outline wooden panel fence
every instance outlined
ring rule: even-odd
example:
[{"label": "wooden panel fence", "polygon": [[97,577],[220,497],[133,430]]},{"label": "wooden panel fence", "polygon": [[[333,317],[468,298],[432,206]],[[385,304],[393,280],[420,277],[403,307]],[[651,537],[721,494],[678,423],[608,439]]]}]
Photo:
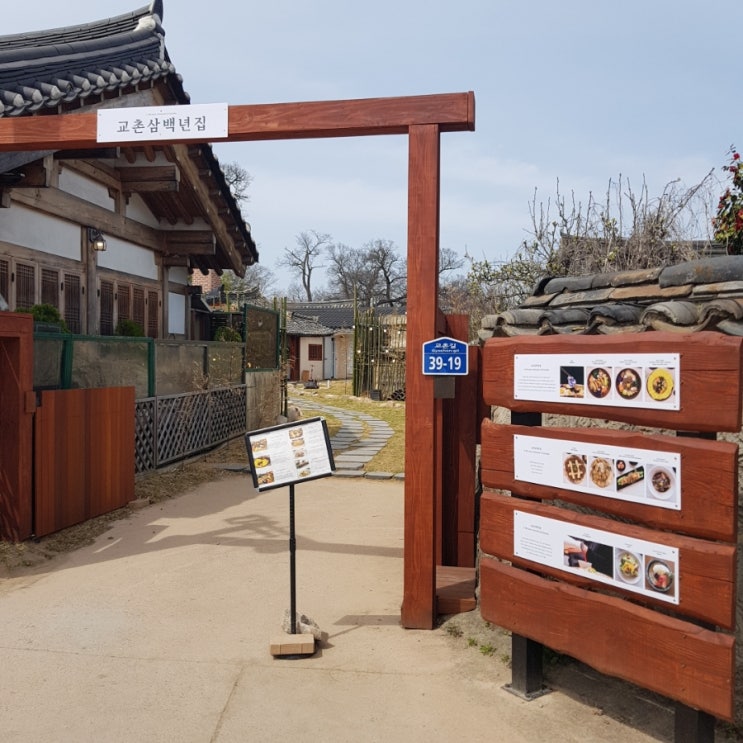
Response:
[{"label": "wooden panel fence", "polygon": [[[713,440],[716,432],[740,430],[743,339],[706,332],[687,336],[668,334],[490,339],[483,348],[483,397],[487,403],[511,409],[512,425],[499,425],[487,420],[482,425],[481,479],[485,491],[481,503],[481,611],[484,618],[514,632],[514,685],[525,697],[535,693],[535,677],[515,665],[536,655],[522,653],[523,643],[545,644],[605,672],[662,694],[678,702],[677,721],[692,712],[698,729],[709,732],[711,715],[726,720],[734,719],[737,509],[737,444]],[[624,431],[592,427],[542,427],[542,412],[622,422]],[[677,437],[645,428],[676,430]]]},{"label": "wooden panel fence", "polygon": [[124,506],[134,498],[134,421],[135,391],[133,387],[46,391],[40,393],[40,404],[36,412],[34,439],[34,534],[40,537]]}]

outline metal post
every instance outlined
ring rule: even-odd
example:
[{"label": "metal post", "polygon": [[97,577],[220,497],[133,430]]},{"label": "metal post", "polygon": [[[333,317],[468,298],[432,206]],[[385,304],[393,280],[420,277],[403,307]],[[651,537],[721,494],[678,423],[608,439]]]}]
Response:
[{"label": "metal post", "polygon": [[[523,699],[531,700],[545,693],[543,670],[543,644],[517,634],[512,634],[512,680],[511,685],[505,688]],[[533,426],[537,427],[542,425],[542,413],[522,413],[511,411],[511,421],[512,425]]]},{"label": "metal post", "polygon": [[715,738],[715,718],[709,714],[689,707],[677,701],[675,708],[674,731],[674,743],[713,743]]},{"label": "metal post", "polygon": [[295,512],[294,483],[289,485],[290,495],[290,536],[289,540],[290,556],[290,597],[291,635],[296,634],[296,550],[295,527]]}]

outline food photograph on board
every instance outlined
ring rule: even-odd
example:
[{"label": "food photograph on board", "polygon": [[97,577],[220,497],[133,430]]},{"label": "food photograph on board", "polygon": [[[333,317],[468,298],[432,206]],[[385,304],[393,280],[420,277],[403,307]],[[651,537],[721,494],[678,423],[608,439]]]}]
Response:
[{"label": "food photograph on board", "polygon": [[666,401],[673,394],[674,388],[674,378],[672,370],[664,368],[657,368],[650,370],[647,379],[646,386],[649,397],[654,400],[660,402]]},{"label": "food photograph on board", "polygon": [[559,390],[560,397],[577,398],[584,398],[585,392],[585,371],[583,367],[575,366],[560,367],[559,378],[560,385]]},{"label": "food photograph on board", "polygon": [[675,588],[674,571],[675,567],[673,561],[652,558],[648,557],[646,569],[646,585],[648,589],[663,593],[675,593]]}]

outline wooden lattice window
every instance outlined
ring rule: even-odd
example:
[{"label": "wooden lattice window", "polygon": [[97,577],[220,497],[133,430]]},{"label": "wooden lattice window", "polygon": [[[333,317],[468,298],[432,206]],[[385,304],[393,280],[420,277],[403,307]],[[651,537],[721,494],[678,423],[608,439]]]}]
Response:
[{"label": "wooden lattice window", "polygon": [[322,344],[308,344],[308,361],[323,361],[323,348]]},{"label": "wooden lattice window", "polygon": [[140,287],[132,287],[132,314],[131,319],[140,325],[143,330],[145,329],[145,291]]},{"label": "wooden lattice window", "polygon": [[114,331],[114,286],[113,282],[107,281],[101,281],[100,286],[100,335],[113,335]]},{"label": "wooden lattice window", "polygon": [[16,300],[15,305],[17,309],[22,309],[31,308],[36,302],[35,277],[35,266],[18,263],[15,270],[16,286]]},{"label": "wooden lattice window", "polygon": [[81,320],[81,282],[79,276],[72,274],[64,274],[64,318],[70,332],[77,334],[82,333]]},{"label": "wooden lattice window", "polygon": [[147,335],[152,338],[157,338],[159,329],[159,297],[157,291],[147,291]]},{"label": "wooden lattice window", "polygon": [[117,310],[118,320],[127,320],[131,319],[131,289],[130,285],[123,283],[119,283],[117,290]]},{"label": "wooden lattice window", "polygon": [[59,280],[59,276],[56,270],[45,268],[41,268],[41,302],[59,308],[60,293],[58,284]]},{"label": "wooden lattice window", "polygon": [[10,303],[10,280],[9,282],[10,274],[10,268],[9,261],[5,260],[0,260],[0,294],[6,302]]}]

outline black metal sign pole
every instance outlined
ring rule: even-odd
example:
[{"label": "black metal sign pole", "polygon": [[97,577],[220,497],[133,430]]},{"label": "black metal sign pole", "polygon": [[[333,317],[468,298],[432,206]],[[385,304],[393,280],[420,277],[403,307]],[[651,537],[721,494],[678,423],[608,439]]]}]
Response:
[{"label": "black metal sign pole", "polygon": [[289,485],[290,507],[290,536],[289,540],[290,554],[290,597],[291,635],[296,634],[296,550],[295,527],[295,514],[294,483]]}]

